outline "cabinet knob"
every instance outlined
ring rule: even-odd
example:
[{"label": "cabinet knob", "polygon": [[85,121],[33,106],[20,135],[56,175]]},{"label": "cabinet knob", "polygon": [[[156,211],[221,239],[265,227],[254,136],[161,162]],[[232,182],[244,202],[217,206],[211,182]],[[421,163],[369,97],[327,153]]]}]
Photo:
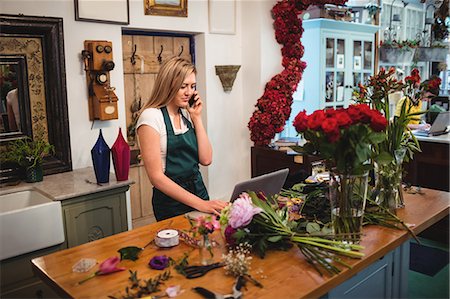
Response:
[{"label": "cabinet knob", "polygon": [[345,88],[353,88],[353,86],[351,85],[345,85]]}]

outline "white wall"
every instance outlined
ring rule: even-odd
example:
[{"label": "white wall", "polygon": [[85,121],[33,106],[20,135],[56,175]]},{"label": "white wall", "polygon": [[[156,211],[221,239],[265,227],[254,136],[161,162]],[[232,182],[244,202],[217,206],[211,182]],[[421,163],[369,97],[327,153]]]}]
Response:
[{"label": "white wall", "polygon": [[[127,26],[75,21],[73,0],[0,0],[0,9],[1,13],[57,17],[63,18],[64,26],[65,59],[72,157],[74,169],[91,166],[90,150],[98,137],[98,129],[102,128],[105,139],[110,146],[115,141],[119,127],[125,128],[124,88],[121,37],[122,27],[160,31],[171,31],[196,33],[196,61],[199,74],[199,89],[206,101],[206,125],[214,150],[213,164],[205,172],[208,189],[212,198],[227,198],[231,193],[235,183],[250,177],[250,142],[247,124],[257,100],[262,94],[265,83],[274,75],[281,70],[281,56],[278,44],[275,41],[270,10],[276,1],[237,1],[236,6],[236,35],[208,34],[208,2],[204,0],[188,0],[188,18],[155,16],[144,15],[144,0],[130,0],[130,24]],[[85,74],[80,56],[84,40],[96,40],[96,39],[112,41],[116,67],[111,73],[111,83],[116,89],[116,93],[119,99],[119,119],[110,121],[96,121],[91,129],[92,123],[89,119]],[[219,79],[215,74],[215,65],[227,65],[230,64],[242,65],[230,94],[224,92]]]}]

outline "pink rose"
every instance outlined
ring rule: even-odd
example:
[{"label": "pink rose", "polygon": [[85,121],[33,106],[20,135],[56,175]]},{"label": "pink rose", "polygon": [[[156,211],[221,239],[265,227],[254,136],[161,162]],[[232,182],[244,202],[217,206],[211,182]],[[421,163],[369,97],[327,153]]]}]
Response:
[{"label": "pink rose", "polygon": [[233,228],[237,229],[248,225],[251,221],[254,215],[259,213],[263,210],[254,206],[251,199],[247,193],[242,193],[239,198],[234,201],[229,215],[229,225]]}]

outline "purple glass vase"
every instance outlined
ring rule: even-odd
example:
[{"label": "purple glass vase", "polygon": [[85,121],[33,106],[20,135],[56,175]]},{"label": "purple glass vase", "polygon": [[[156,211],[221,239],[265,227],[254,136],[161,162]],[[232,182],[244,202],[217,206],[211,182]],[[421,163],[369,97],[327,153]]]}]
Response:
[{"label": "purple glass vase", "polygon": [[97,183],[109,183],[110,161],[110,149],[104,139],[102,134],[102,130],[100,128],[99,136],[94,146],[91,150],[91,154]]},{"label": "purple glass vase", "polygon": [[128,144],[125,140],[123,136],[120,127],[118,136],[111,149],[112,154],[115,173],[117,181],[121,181],[128,180],[129,171],[130,165],[130,148]]}]

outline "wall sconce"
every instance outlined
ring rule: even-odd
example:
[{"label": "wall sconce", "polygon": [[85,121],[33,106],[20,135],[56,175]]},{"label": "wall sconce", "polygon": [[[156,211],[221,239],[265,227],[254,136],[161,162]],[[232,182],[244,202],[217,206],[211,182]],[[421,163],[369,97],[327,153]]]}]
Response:
[{"label": "wall sconce", "polygon": [[220,66],[215,66],[216,71],[216,75],[218,75],[222,84],[224,92],[230,92],[234,83],[237,73],[241,66],[239,65],[218,65]]},{"label": "wall sconce", "polygon": [[[392,40],[397,39],[397,33],[392,26],[392,22],[400,22],[401,20],[400,15],[398,14],[392,14],[394,7],[394,3],[397,1],[395,0],[391,3],[389,22],[389,26],[386,31],[385,29],[384,36],[384,40],[387,41],[391,42]],[[409,4],[402,0],[403,6],[404,7],[405,7]]]}]

